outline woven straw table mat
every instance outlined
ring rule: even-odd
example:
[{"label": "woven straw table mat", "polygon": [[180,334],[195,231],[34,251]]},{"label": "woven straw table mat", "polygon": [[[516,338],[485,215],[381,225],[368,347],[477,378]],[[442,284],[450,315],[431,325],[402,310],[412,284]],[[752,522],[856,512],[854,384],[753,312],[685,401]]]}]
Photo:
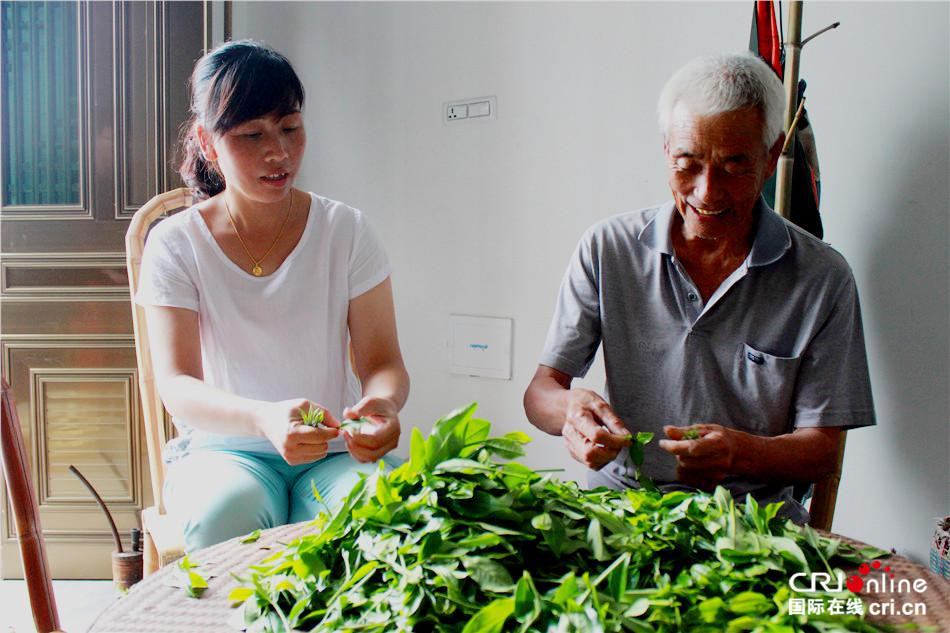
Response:
[{"label": "woven straw table mat", "polygon": [[[862,598],[869,609],[872,603],[881,604],[884,615],[868,616],[869,621],[895,625],[912,623],[921,627],[933,627],[934,631],[950,632],[950,583],[924,567],[897,555],[881,559],[881,570],[872,570],[866,578],[880,579],[882,571],[887,565],[892,569],[889,574],[894,574],[894,581],[907,578],[912,584],[915,579],[925,579],[927,588],[922,592],[901,593],[886,591],[876,592],[861,591],[858,595]],[[925,614],[905,615],[897,613],[904,605],[910,605],[921,602],[926,608]],[[868,547],[866,543],[838,535],[821,532],[827,536],[831,536],[858,548]],[[845,572],[857,574],[856,568],[850,569],[845,568]],[[888,613],[890,605],[896,613]]]},{"label": "woven straw table mat", "polygon": [[[275,549],[308,532],[307,523],[298,523],[263,531],[258,542],[243,545],[236,538],[194,553],[191,558],[202,565],[200,571],[208,580],[209,586],[200,599],[188,598],[183,589],[169,586],[169,580],[174,574],[176,564],[168,565],[139,583],[102,613],[90,628],[88,633],[170,633],[174,632],[237,633],[238,629],[234,624],[236,610],[228,606],[227,595],[239,583],[231,576],[231,572],[240,574],[250,566],[269,556]],[[864,592],[860,594],[866,603],[896,604],[898,610],[905,602],[926,604],[926,614],[909,616],[893,614],[868,617],[871,621],[889,624],[913,623],[920,626],[931,626],[937,631],[950,631],[950,583],[921,566],[895,555],[882,560],[882,566],[889,566],[896,579],[925,579],[928,587],[924,593],[899,594],[882,592],[871,594]],[[829,534],[859,548],[866,547],[865,543],[837,535]],[[880,578],[880,573],[875,570],[870,577]]]},{"label": "woven straw table mat", "polygon": [[307,533],[307,522],[266,529],[255,543],[242,544],[238,537],[193,553],[189,558],[202,566],[198,571],[208,580],[208,588],[199,599],[189,598],[182,588],[170,586],[169,582],[174,577],[177,564],[171,563],[134,586],[129,592],[104,611],[88,630],[97,633],[165,633],[178,632],[237,633],[238,629],[232,623],[236,610],[228,606],[227,597],[231,590],[240,584],[231,576],[231,572],[241,574],[251,565],[259,562],[295,538]]}]

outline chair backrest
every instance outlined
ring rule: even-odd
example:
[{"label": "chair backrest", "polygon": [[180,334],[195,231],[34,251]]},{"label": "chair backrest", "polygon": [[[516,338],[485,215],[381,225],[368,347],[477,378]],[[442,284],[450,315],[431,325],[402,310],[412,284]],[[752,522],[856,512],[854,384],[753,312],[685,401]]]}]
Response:
[{"label": "chair backrest", "polygon": [[15,521],[26,585],[36,628],[39,633],[48,633],[60,628],[36,497],[17,412],[5,378],[0,378],[2,386],[2,415],[0,419],[0,444],[2,448],[3,471]]},{"label": "chair backrest", "polygon": [[837,493],[841,478],[846,440],[846,431],[841,431],[839,435],[835,468],[830,475],[815,483],[809,511],[810,516],[809,525],[815,528],[830,531],[832,524],[837,498]]},{"label": "chair backrest", "polygon": [[180,188],[153,197],[133,215],[126,236],[126,259],[132,304],[133,328],[138,370],[138,378],[154,502],[160,513],[164,513],[162,494],[165,473],[162,458],[162,449],[167,441],[164,420],[164,409],[156,387],[150,349],[145,309],[135,303],[135,296],[138,289],[140,267],[147,233],[153,222],[166,213],[193,205],[195,192],[187,188]]}]

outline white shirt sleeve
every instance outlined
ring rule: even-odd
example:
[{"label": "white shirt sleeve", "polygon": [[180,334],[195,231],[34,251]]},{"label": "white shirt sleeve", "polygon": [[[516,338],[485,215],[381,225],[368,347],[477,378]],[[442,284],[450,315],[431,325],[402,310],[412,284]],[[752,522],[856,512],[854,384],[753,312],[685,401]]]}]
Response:
[{"label": "white shirt sleeve", "polygon": [[159,224],[147,239],[140,268],[139,283],[135,299],[138,305],[146,305],[183,308],[195,311],[199,308],[197,287],[190,275],[182,254],[187,248],[187,241],[182,230],[166,230]]},{"label": "white shirt sleeve", "polygon": [[362,213],[357,211],[355,217],[355,227],[353,245],[350,255],[348,276],[349,298],[351,300],[370,290],[385,280],[390,274],[390,266],[382,243]]}]

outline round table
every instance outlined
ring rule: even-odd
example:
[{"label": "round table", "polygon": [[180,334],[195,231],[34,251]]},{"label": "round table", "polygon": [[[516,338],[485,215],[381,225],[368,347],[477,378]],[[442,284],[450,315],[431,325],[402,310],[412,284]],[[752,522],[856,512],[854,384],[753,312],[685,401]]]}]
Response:
[{"label": "round table", "polygon": [[237,633],[238,629],[233,623],[236,610],[228,606],[227,595],[240,584],[231,574],[240,574],[295,538],[308,532],[308,521],[262,531],[260,538],[254,543],[241,543],[238,537],[195,552],[189,555],[191,562],[202,565],[197,571],[208,580],[208,588],[200,598],[189,598],[182,588],[171,586],[177,567],[175,563],[167,565],[132,587],[129,592],[103,611],[89,629],[89,633],[170,633],[174,632]]},{"label": "round table", "polygon": [[[269,556],[274,550],[309,531],[306,522],[278,527],[264,531],[255,543],[243,544],[236,538],[193,553],[189,559],[201,565],[200,573],[207,578],[209,587],[199,599],[189,598],[183,589],[169,585],[176,571],[176,564],[168,565],[139,583],[102,613],[89,629],[89,633],[168,633],[186,631],[200,631],[204,633],[236,633],[235,610],[228,605],[227,598],[230,591],[240,584],[230,573],[242,574],[250,566]],[[920,594],[903,594],[884,592],[860,594],[866,603],[894,604],[897,612],[903,604],[910,602],[925,603],[926,614],[909,616],[894,614],[868,617],[875,622],[894,624],[912,622],[918,625],[935,627],[936,631],[950,631],[950,583],[921,566],[895,555],[881,561],[899,578],[924,579],[928,589]],[[831,535],[857,547],[866,547],[864,543],[836,535]],[[880,577],[876,570],[873,577]]]}]

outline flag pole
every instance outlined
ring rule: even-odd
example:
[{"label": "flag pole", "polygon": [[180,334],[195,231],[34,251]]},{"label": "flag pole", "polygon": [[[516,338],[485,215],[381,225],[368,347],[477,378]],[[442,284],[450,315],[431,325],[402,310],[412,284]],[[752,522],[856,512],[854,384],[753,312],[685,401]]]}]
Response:
[{"label": "flag pole", "polygon": [[[785,61],[784,82],[786,97],[786,104],[784,120],[784,128],[789,136],[793,139],[795,132],[792,126],[798,107],[799,62],[802,44],[801,40],[802,0],[793,0],[789,3],[788,34],[785,44]],[[790,215],[791,186],[794,158],[794,141],[787,139],[779,159],[777,168],[775,202],[775,211],[786,218]]]}]

